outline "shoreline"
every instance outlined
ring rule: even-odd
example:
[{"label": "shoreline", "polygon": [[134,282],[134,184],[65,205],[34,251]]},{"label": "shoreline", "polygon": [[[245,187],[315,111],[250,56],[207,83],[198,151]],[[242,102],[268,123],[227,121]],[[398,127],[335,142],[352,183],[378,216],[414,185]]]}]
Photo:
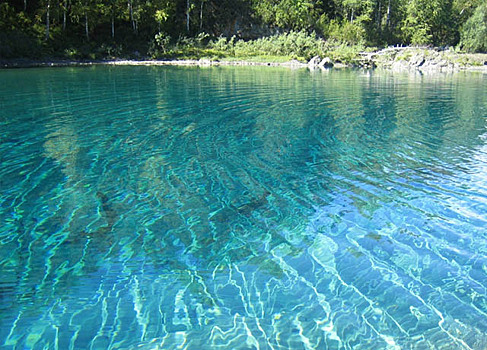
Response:
[{"label": "shoreline", "polygon": [[129,59],[97,60],[37,60],[13,59],[11,60],[0,60],[0,69],[42,68],[47,67],[75,67],[103,65],[122,66],[210,66],[266,66],[279,67],[302,68],[308,67],[307,63],[302,62],[295,60],[283,62],[268,62],[237,60],[217,60],[201,59],[197,60],[193,59],[173,60]]},{"label": "shoreline", "polygon": [[306,68],[310,70],[327,70],[333,68],[356,68],[369,70],[379,68],[390,71],[411,72],[450,72],[466,72],[466,71],[487,73],[487,54],[474,54],[458,53],[430,48],[400,47],[392,47],[370,52],[362,52],[350,63],[342,63],[338,59],[334,61],[327,57],[322,58],[317,55],[307,62],[295,60],[279,62],[263,60],[259,61],[231,59],[212,60],[208,59],[181,59],[167,60],[145,59],[118,59],[96,60],[75,60],[53,59],[40,60],[24,59],[0,59],[0,69],[36,68],[51,67],[82,67],[100,65],[125,66],[197,66],[201,67],[220,66],[235,66],[284,67],[293,69]]}]

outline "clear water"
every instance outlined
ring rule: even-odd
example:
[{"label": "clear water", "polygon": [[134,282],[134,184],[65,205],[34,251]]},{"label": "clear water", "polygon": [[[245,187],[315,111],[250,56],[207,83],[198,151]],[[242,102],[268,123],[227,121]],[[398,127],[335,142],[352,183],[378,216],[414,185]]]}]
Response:
[{"label": "clear water", "polygon": [[0,348],[14,349],[487,349],[487,75],[465,74],[426,76],[354,71],[313,72],[263,68],[94,67],[0,71]]}]

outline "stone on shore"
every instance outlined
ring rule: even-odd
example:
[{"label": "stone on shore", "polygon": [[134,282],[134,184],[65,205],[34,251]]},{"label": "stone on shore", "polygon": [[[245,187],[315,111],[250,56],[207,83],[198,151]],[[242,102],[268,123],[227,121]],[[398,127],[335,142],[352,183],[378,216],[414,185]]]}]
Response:
[{"label": "stone on shore", "polygon": [[414,55],[409,59],[409,65],[414,67],[418,67],[422,66],[425,62],[426,60],[423,54],[419,53]]},{"label": "stone on shore", "polygon": [[308,63],[308,67],[311,68],[317,68],[319,65],[321,61],[321,60],[320,56],[314,56]]},{"label": "stone on shore", "polygon": [[331,68],[335,65],[329,57],[326,57],[322,59],[318,66],[321,68]]}]

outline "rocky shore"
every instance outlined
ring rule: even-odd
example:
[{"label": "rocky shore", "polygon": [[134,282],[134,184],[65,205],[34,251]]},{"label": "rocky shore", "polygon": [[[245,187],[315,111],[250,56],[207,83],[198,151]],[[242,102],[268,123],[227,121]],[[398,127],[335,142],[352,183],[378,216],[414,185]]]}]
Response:
[{"label": "rocky shore", "polygon": [[[411,70],[435,72],[452,72],[465,70],[480,71],[487,72],[487,54],[472,54],[458,53],[451,50],[443,50],[431,48],[401,47],[392,47],[384,49],[370,52],[361,52],[358,57],[350,65],[363,68],[382,68],[397,71],[407,71]],[[323,58],[316,56],[311,59],[308,63],[309,69],[324,68],[328,68],[336,66],[336,62],[327,57]]]},{"label": "rocky shore", "polygon": [[297,68],[309,68],[309,70],[351,67],[369,69],[380,68],[396,71],[446,72],[465,71],[479,71],[487,73],[487,54],[473,54],[457,53],[451,50],[443,50],[432,48],[402,47],[390,47],[378,51],[362,52],[350,62],[344,63],[337,59],[333,60],[329,57],[322,57],[316,56],[307,62],[303,62],[295,60],[284,62],[249,61],[241,60],[211,60],[207,59],[191,60],[123,60],[119,59],[113,60],[80,61],[64,60],[0,60],[0,68],[60,67],[72,66],[114,65],[163,66],[167,65],[178,66],[267,66]]}]

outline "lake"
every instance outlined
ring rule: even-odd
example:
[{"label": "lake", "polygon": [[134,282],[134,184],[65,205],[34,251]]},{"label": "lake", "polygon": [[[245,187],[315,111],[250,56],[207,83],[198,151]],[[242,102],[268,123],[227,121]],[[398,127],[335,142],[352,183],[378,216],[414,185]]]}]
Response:
[{"label": "lake", "polygon": [[96,67],[0,70],[0,343],[1,349],[486,349],[487,344],[487,75],[471,73],[425,75],[355,70],[308,71],[279,68],[193,67]]}]

